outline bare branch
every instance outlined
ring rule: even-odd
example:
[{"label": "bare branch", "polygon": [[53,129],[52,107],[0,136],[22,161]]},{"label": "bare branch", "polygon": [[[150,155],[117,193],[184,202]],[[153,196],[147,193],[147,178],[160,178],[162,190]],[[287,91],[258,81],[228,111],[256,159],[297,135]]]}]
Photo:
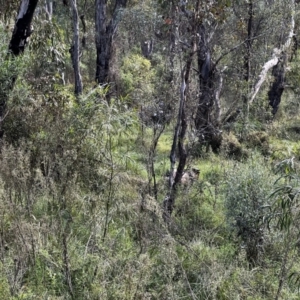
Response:
[{"label": "bare branch", "polygon": [[251,93],[250,98],[249,105],[250,103],[251,105],[255,98],[266,78],[268,71],[278,63],[279,59],[283,52],[284,52],[289,48],[293,38],[294,34],[295,20],[294,21],[295,7],[295,1],[291,0],[291,20],[290,29],[286,43],[279,49],[274,47],[273,51],[272,58],[263,65],[261,72],[258,77],[258,79]]}]

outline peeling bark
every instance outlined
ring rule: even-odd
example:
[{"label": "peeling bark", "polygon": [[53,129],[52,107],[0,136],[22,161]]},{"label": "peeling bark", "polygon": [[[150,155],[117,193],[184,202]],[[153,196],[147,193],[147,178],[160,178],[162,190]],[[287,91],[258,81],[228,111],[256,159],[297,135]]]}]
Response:
[{"label": "peeling bark", "polygon": [[279,60],[280,53],[281,53],[280,49],[275,48],[273,51],[272,59],[271,59],[267,62],[266,62],[262,68],[261,72],[258,77],[257,83],[255,85],[251,94],[250,100],[249,103],[250,104],[253,102],[256,96],[265,80],[269,70],[277,64]]},{"label": "peeling bark", "polygon": [[53,10],[53,1],[51,0],[45,0],[45,11],[47,15],[48,20],[50,21],[52,20]]},{"label": "peeling bark", "polygon": [[218,83],[218,87],[216,88],[215,95],[215,113],[214,118],[216,126],[219,127],[221,123],[221,97],[221,93],[223,86],[223,73],[226,69],[228,67],[224,67],[219,73]]},{"label": "peeling bark", "polygon": [[33,17],[38,1],[39,0],[23,0],[21,4],[15,25],[12,37],[9,46],[9,50],[12,54],[16,56],[20,54],[24,51],[27,41],[32,32],[31,22],[32,22]]},{"label": "peeling bark", "polygon": [[258,77],[258,79],[250,95],[250,99],[249,104],[252,104],[255,99],[256,96],[265,80],[269,70],[275,66],[276,66],[279,61],[280,57],[290,46],[293,40],[295,24],[294,16],[295,12],[295,2],[294,0],[290,0],[291,11],[290,30],[287,38],[286,43],[279,48],[274,48],[273,51],[272,58],[263,65],[261,72]]},{"label": "peeling bark", "polygon": [[[164,212],[163,216],[165,221],[169,221],[174,208],[176,195],[176,190],[177,186],[181,179],[185,165],[187,156],[186,151],[184,147],[184,139],[186,131],[187,126],[185,116],[186,87],[187,84],[186,79],[187,70],[185,70],[185,74],[182,75],[182,79],[180,91],[180,105],[178,113],[177,122],[174,132],[173,141],[170,156],[170,162],[171,164],[169,180],[169,192],[164,201]],[[180,162],[177,169],[175,174],[176,156],[176,150],[178,146]]]},{"label": "peeling bark", "polygon": [[219,95],[215,90],[216,72],[217,74],[216,66],[212,63],[210,50],[209,48],[204,25],[200,25],[198,32],[199,32],[199,40],[197,54],[198,59],[199,81],[199,88],[200,90],[198,104],[195,120],[195,125],[199,139],[201,143],[206,143],[208,147],[210,144],[214,152],[217,152],[221,144],[221,137],[217,122],[212,115],[213,110],[216,99],[215,97]]},{"label": "peeling bark", "polygon": [[116,32],[120,18],[120,13],[122,9],[126,7],[127,0],[116,0],[112,16],[110,21],[108,23],[107,8],[107,0],[95,0],[96,12],[95,16],[96,34],[96,48],[97,52],[96,67],[96,82],[100,84],[107,84],[109,75],[110,67],[110,63],[112,56],[112,46],[113,38]]},{"label": "peeling bark", "polygon": [[82,48],[85,48],[86,46],[86,26],[85,17],[86,16],[82,15],[80,17],[82,23],[83,31],[83,36],[81,41],[82,45]]},{"label": "peeling bark", "polygon": [[[186,65],[181,73],[181,78],[180,97],[179,108],[176,126],[175,127],[172,146],[170,154],[170,160],[171,168],[170,166],[169,187],[169,192],[164,201],[164,212],[163,216],[165,221],[169,221],[169,220],[174,209],[177,187],[180,184],[182,176],[183,176],[187,158],[187,152],[185,148],[185,139],[187,127],[186,114],[185,115],[186,103],[187,91],[188,87],[190,74],[192,66],[193,56],[195,52],[196,48],[196,42],[194,37],[191,43],[191,49],[187,61]],[[178,166],[175,173],[176,157],[176,150],[178,150],[179,157],[179,161]]]}]

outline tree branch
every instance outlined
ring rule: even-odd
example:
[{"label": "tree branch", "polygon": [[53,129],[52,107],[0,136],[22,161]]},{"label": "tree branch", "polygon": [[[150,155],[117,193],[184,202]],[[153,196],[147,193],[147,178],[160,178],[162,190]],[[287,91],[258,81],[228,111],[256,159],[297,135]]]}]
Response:
[{"label": "tree branch", "polygon": [[273,51],[272,58],[263,65],[261,72],[258,77],[258,79],[250,95],[250,99],[249,104],[252,104],[255,98],[266,78],[268,71],[278,63],[279,59],[283,52],[284,52],[289,48],[293,38],[294,34],[295,20],[294,21],[295,7],[295,1],[291,0],[291,20],[290,29],[286,43],[279,49],[274,47]]}]

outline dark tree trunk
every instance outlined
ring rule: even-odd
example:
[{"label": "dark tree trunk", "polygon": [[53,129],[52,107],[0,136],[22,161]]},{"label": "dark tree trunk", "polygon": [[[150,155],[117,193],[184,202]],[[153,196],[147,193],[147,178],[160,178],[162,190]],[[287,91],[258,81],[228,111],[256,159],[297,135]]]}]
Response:
[{"label": "dark tree trunk", "polygon": [[108,83],[109,74],[110,68],[110,63],[112,56],[112,44],[114,35],[117,29],[118,24],[120,20],[120,13],[121,9],[126,7],[127,0],[116,0],[112,16],[108,23],[107,8],[107,0],[95,0],[96,12],[95,18],[96,36],[96,49],[97,53],[96,66],[96,82],[100,84],[104,84]]},{"label": "dark tree trunk", "polygon": [[244,80],[248,83],[250,79],[250,75],[251,65],[250,66],[251,59],[252,39],[253,18],[253,4],[251,0],[248,5],[248,15],[247,34],[247,39],[245,43],[245,47],[246,49],[244,57],[244,72],[243,76]]},{"label": "dark tree trunk", "polygon": [[32,28],[31,24],[33,17],[38,1],[39,0],[23,0],[21,4],[15,25],[13,33],[9,46],[9,50],[12,54],[16,56],[20,54],[24,51],[27,41],[32,32]]},{"label": "dark tree trunk", "polygon": [[144,57],[148,59],[150,58],[153,50],[153,40],[152,39],[145,41],[141,42],[141,50]]},{"label": "dark tree trunk", "polygon": [[79,29],[79,20],[77,8],[76,0],[70,0],[72,9],[73,17],[73,44],[70,50],[73,65],[75,80],[75,95],[78,95],[77,96],[81,94],[83,89],[81,76],[80,69],[80,51],[79,46],[80,48]]},{"label": "dark tree trunk", "polygon": [[282,95],[285,88],[285,72],[287,60],[287,55],[284,53],[282,57],[279,61],[276,66],[273,67],[272,76],[273,74],[274,80],[272,84],[268,93],[269,103],[269,104],[272,108],[272,114],[275,115],[278,110],[281,100]]},{"label": "dark tree trunk", "polygon": [[244,112],[244,123],[246,124],[248,123],[249,107],[249,83],[251,71],[251,54],[252,50],[253,22],[253,17],[254,13],[253,8],[253,4],[252,0],[248,2],[248,13],[247,34],[247,39],[245,43],[245,47],[244,62],[244,67],[243,78],[246,84],[246,90],[243,96]]},{"label": "dark tree trunk", "polygon": [[[26,46],[28,39],[32,32],[32,28],[31,24],[38,0],[22,0],[19,10],[11,40],[9,46],[9,53],[8,60],[11,56],[13,57],[22,54]],[[10,82],[5,85],[0,83],[1,87],[0,98],[0,139],[3,135],[2,127],[6,109],[6,104],[9,92],[13,89],[16,78],[17,71],[14,75],[10,77]]]},{"label": "dark tree trunk", "polygon": [[85,17],[86,16],[82,15],[80,17],[82,23],[83,31],[83,35],[81,43],[82,43],[82,48],[85,48],[86,46],[86,26]]},{"label": "dark tree trunk", "polygon": [[195,121],[195,124],[198,136],[201,143],[206,143],[207,145],[211,145],[214,151],[217,152],[220,146],[221,142],[221,137],[217,122],[212,115],[213,110],[215,101],[215,83],[216,79],[215,77],[216,69],[211,60],[211,55],[207,39],[204,25],[200,25],[199,30],[199,40],[197,54],[198,60],[199,80],[200,92],[198,104]]},{"label": "dark tree trunk", "polygon": [[[169,192],[164,201],[164,212],[163,216],[165,221],[169,221],[169,220],[174,209],[176,194],[177,187],[180,183],[183,175],[186,164],[187,156],[187,152],[185,148],[185,139],[187,127],[186,114],[185,115],[187,97],[187,93],[189,81],[190,74],[192,66],[193,57],[196,47],[195,38],[193,38],[191,44],[191,50],[189,54],[185,68],[182,71],[181,77],[180,99],[179,108],[176,127],[175,127],[172,146],[170,156],[170,162],[171,164],[169,180]],[[175,171],[176,157],[176,150],[178,150],[179,161],[175,176],[174,175]]]},{"label": "dark tree trunk", "polygon": [[[175,129],[173,138],[173,142],[171,150],[170,157],[171,166],[169,180],[169,192],[167,196],[164,201],[164,220],[167,221],[169,220],[174,209],[176,195],[176,191],[177,187],[181,180],[186,163],[187,155],[184,145],[185,134],[187,127],[185,112],[185,107],[187,82],[188,76],[189,78],[190,67],[186,66],[186,70],[184,70],[182,76],[182,80],[180,92],[180,105],[178,115],[177,123]],[[176,154],[178,148],[179,162],[178,167],[175,174]]]}]

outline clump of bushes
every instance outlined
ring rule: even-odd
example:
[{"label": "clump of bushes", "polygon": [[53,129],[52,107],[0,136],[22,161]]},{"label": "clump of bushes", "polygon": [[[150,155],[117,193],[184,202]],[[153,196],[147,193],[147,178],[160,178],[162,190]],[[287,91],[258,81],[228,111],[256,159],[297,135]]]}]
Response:
[{"label": "clump of bushes", "polygon": [[239,141],[236,136],[231,133],[227,134],[224,134],[221,147],[222,152],[227,156],[231,158],[233,158],[237,160],[247,159],[249,155],[246,149],[244,149],[242,145]]},{"label": "clump of bushes", "polygon": [[268,135],[266,132],[262,131],[253,131],[248,134],[245,140],[246,144],[249,148],[256,148],[261,151],[262,154],[265,155],[269,154],[269,140]]},{"label": "clump of bushes", "polygon": [[254,157],[248,164],[237,164],[232,170],[227,173],[224,189],[226,213],[228,224],[235,229],[236,235],[240,241],[240,246],[246,250],[246,257],[250,265],[254,266],[262,262],[262,258],[264,246],[266,239],[266,221],[270,213],[271,205],[269,196],[271,192],[273,185],[272,177],[273,175],[272,171],[268,169],[262,159],[258,157]]}]

